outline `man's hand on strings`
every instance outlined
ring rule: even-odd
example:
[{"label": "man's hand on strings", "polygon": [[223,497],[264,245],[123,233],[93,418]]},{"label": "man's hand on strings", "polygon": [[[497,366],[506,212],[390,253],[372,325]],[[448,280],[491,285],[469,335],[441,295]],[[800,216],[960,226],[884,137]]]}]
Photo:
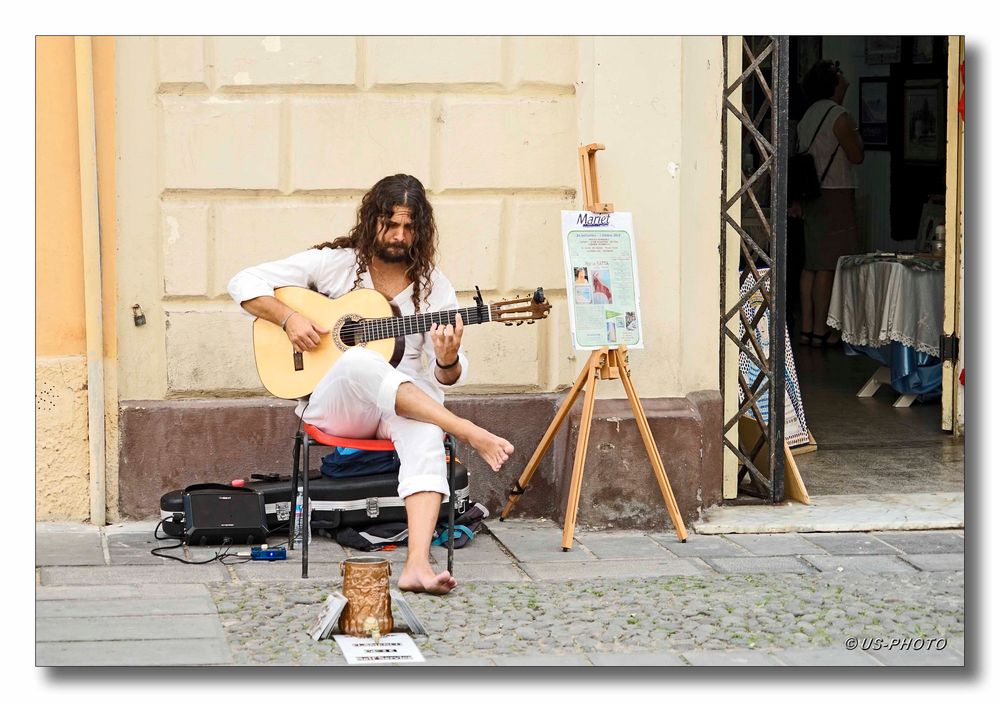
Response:
[{"label": "man's hand on strings", "polygon": [[300,313],[295,313],[285,321],[285,330],[296,352],[311,351],[317,347],[324,335],[328,334],[330,330],[322,327]]},{"label": "man's hand on strings", "polygon": [[464,326],[461,314],[455,313],[454,324],[440,325],[436,323],[432,324],[430,331],[436,358],[438,363],[445,366],[452,364],[458,357]]}]

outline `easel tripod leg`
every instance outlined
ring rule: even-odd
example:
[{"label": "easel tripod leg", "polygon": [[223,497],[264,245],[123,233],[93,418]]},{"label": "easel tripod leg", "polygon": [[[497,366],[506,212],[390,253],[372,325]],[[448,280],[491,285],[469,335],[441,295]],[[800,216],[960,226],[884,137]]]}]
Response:
[{"label": "easel tripod leg", "polygon": [[618,364],[621,368],[620,377],[636,418],[637,424],[653,468],[653,472],[658,484],[669,514],[679,538],[682,542],[687,540],[687,533],[657,449],[647,420],[628,372],[627,367],[618,350],[611,351],[619,355]]},{"label": "easel tripod leg", "polygon": [[[542,458],[550,446],[558,430],[574,404],[576,399],[586,382],[588,373],[593,366],[589,361],[579,375],[570,391],[544,435],[518,480],[517,484],[522,491],[526,489],[529,481],[540,464]],[[500,516],[500,521],[504,520],[516,504],[520,497],[520,493],[513,493],[508,497],[508,501]]]},{"label": "easel tripod leg", "polygon": [[563,551],[567,551],[571,548],[577,513],[590,430],[594,407],[596,390],[597,363],[603,354],[593,352],[588,362],[588,373],[583,410],[573,469],[570,491],[564,524],[562,546]]}]

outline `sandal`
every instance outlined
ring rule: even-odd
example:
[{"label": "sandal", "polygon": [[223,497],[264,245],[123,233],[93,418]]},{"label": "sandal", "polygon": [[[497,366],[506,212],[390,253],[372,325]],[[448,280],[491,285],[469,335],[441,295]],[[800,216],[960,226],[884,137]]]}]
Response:
[{"label": "sandal", "polygon": [[826,333],[822,335],[813,334],[812,346],[819,348],[833,348],[839,346],[843,340],[839,336],[833,341],[829,341],[831,335],[835,333],[834,329],[829,329]]},{"label": "sandal", "polygon": [[807,332],[801,332],[799,335],[799,345],[807,346],[811,345],[812,341],[816,337],[813,333]]}]

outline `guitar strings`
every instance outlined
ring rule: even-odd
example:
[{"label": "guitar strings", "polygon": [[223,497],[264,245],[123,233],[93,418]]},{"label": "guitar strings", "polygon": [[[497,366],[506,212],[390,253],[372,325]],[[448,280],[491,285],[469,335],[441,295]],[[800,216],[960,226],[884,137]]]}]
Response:
[{"label": "guitar strings", "polygon": [[[489,317],[481,314],[478,306],[455,310],[448,310],[398,318],[398,317],[370,319],[353,323],[349,333],[354,346],[373,340],[382,333],[386,334],[385,338],[394,337],[418,332],[426,325],[425,332],[435,322],[439,324],[451,323],[446,315],[454,312],[461,313],[468,323],[474,324],[488,321]],[[411,332],[409,328],[412,324],[414,328]]]}]

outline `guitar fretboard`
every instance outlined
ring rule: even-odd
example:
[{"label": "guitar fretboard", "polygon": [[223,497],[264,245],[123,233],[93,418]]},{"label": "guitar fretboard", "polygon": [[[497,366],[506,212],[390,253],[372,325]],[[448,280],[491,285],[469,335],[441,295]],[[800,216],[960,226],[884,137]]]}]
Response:
[{"label": "guitar fretboard", "polygon": [[359,321],[361,338],[360,343],[389,338],[399,337],[428,331],[434,323],[441,325],[454,324],[455,314],[461,314],[464,325],[485,323],[490,321],[490,307],[485,305],[481,307],[469,307],[401,317],[391,317],[364,319]]}]

